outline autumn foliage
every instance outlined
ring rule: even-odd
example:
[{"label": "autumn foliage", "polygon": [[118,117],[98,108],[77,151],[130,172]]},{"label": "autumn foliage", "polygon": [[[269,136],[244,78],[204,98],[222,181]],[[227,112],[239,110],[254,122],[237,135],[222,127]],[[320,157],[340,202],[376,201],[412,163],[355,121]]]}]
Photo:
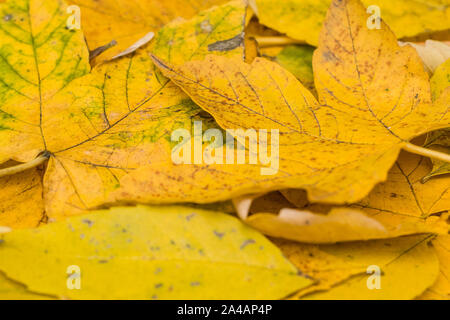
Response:
[{"label": "autumn foliage", "polygon": [[[435,5],[403,0],[293,0],[209,1],[111,0],[8,0],[0,2],[0,299],[449,299],[450,295],[450,45],[450,1],[437,0]],[[81,17],[80,28],[69,24]]]}]

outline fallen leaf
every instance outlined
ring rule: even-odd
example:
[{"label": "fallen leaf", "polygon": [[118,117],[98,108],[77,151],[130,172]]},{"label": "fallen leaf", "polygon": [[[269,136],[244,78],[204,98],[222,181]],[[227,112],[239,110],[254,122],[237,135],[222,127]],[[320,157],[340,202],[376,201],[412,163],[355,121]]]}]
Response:
[{"label": "fallen leaf", "polygon": [[[352,247],[357,249],[349,253],[354,260],[350,259],[344,255],[339,254],[339,251],[333,252],[332,248],[338,248],[338,245],[330,246],[325,246],[325,250],[322,250],[322,246],[278,239],[272,239],[273,243],[280,249],[285,257],[303,273],[307,274],[317,281],[310,286],[302,289],[289,298],[297,299],[309,293],[324,290],[328,290],[334,286],[344,281],[353,275],[363,273],[371,262],[377,259],[361,249],[362,245],[359,243],[354,243]],[[384,257],[383,253],[387,251],[387,247],[377,246],[382,251],[377,260]]]},{"label": "fallen leaf", "polygon": [[[288,72],[276,64],[263,59],[255,59],[251,65],[212,55],[201,61],[192,61],[177,65],[153,56],[155,63],[163,73],[183,89],[198,105],[211,114],[223,129],[279,129],[279,148],[280,160],[278,173],[264,179],[266,191],[276,188],[306,188],[310,200],[332,203],[348,203],[358,201],[368,194],[375,184],[386,179],[387,172],[393,164],[402,148],[411,150],[411,145],[407,141],[433,129],[447,127],[448,123],[443,115],[448,113],[445,105],[436,105],[430,113],[431,100],[428,77],[415,50],[410,47],[399,47],[395,38],[385,25],[379,30],[370,30],[365,27],[365,10],[358,1],[334,1],[324,26],[319,47],[315,52],[313,62],[316,87],[320,103]],[[227,173],[227,183],[242,190],[241,194],[250,189],[249,184],[253,182],[253,190],[245,193],[259,193],[262,188],[252,181],[234,183],[233,173]],[[223,185],[216,191],[211,184],[207,193],[214,198],[215,191],[223,194]]]},{"label": "fallen leaf", "polygon": [[[186,95],[155,69],[146,48],[110,63],[100,65],[84,76],[79,77],[89,69],[88,55],[81,32],[67,30],[64,26],[64,7],[59,8],[56,1],[45,1],[46,6],[36,6],[28,17],[27,11],[15,13],[20,4],[28,1],[9,1],[1,6],[1,11],[10,13],[14,18],[7,21],[0,19],[1,32],[15,27],[9,24],[18,20],[26,31],[29,23],[46,25],[51,17],[47,12],[59,12],[51,21],[52,28],[40,37],[54,44],[44,52],[37,49],[35,57],[32,43],[22,44],[3,32],[0,37],[0,53],[6,58],[1,79],[4,84],[1,90],[2,111],[0,121],[0,163],[10,159],[22,162],[32,161],[37,155],[45,151],[50,155],[43,182],[43,193],[46,213],[50,221],[74,214],[78,214],[104,203],[108,197],[108,193],[118,188],[124,176],[137,168],[151,164],[171,162],[171,149],[174,143],[170,142],[170,132],[180,127],[190,127],[193,120],[197,119],[212,123],[213,119],[192,103]],[[200,58],[212,52],[242,59],[244,49],[239,45],[224,51],[215,51],[211,46],[242,36],[245,7],[239,2],[233,2],[202,13],[189,21],[176,21],[161,29],[150,49],[177,63]],[[11,42],[32,57],[8,54]],[[77,52],[83,53],[78,63],[74,58]],[[65,51],[59,51],[64,41],[68,42]],[[28,72],[31,74],[21,81],[19,76]],[[201,29],[201,24],[208,23],[208,28]],[[7,84],[14,80],[14,87]],[[34,58],[39,62],[36,69]]]},{"label": "fallen leaf", "polygon": [[[402,48],[383,21],[380,30],[369,30],[369,13],[355,0],[335,0],[325,22],[319,47],[313,56],[313,48],[262,25],[247,5],[237,0],[202,12],[187,22],[184,18],[223,0],[146,1],[142,0],[80,0],[87,44],[106,39],[99,47],[88,49],[83,32],[69,26],[71,9],[60,0],[0,0],[0,190],[0,280],[0,299],[254,299],[305,298],[449,299],[448,251],[450,175],[427,176],[438,163],[423,156],[447,159],[450,89],[449,65],[438,66],[430,83],[423,64],[432,69],[445,59],[445,48],[430,41],[423,49]],[[449,29],[436,32],[421,23],[434,15],[428,12],[411,22],[426,31],[401,41],[424,41],[429,38],[448,40]],[[230,128],[278,130],[269,134],[270,146],[261,132],[247,138],[225,136]],[[395,19],[404,21],[423,4],[413,4],[409,10],[389,4]],[[140,202],[159,204],[183,202],[183,206],[135,206]],[[433,7],[433,11],[448,16],[448,3]],[[187,153],[193,164],[174,160]],[[381,279],[381,290],[371,289],[375,279]],[[54,222],[82,212],[87,215]],[[266,240],[261,231],[279,239]],[[83,290],[70,290],[79,281]],[[379,269],[381,278],[367,273]],[[181,83],[182,89],[163,74]],[[280,238],[304,241],[309,243],[291,242]],[[191,101],[191,95],[203,108]]]},{"label": "fallen leaf", "polygon": [[[318,45],[319,34],[331,0],[286,0],[282,2],[274,0],[250,0],[250,5],[258,17],[261,23],[271,28],[286,34],[290,37],[299,40],[303,40],[312,45]],[[387,23],[398,38],[411,37],[426,32],[450,29],[450,9],[448,0],[432,0],[424,2],[420,1],[398,0],[363,0],[364,6],[379,6],[381,19]],[[369,20],[369,17],[377,13],[373,10],[364,14],[364,20]]]},{"label": "fallen leaf", "polygon": [[[436,280],[438,271],[438,263],[434,250],[427,245],[430,236],[419,235],[395,239],[377,240],[330,245],[313,245],[283,240],[273,240],[287,258],[301,271],[317,279],[317,283],[301,290],[290,298],[294,299],[322,299],[371,299],[375,297],[379,299],[411,299],[420,294]],[[367,281],[371,274],[367,274],[368,267],[373,265],[380,267],[381,275],[380,281],[381,289],[370,290],[366,285]],[[406,282],[409,290],[404,290]],[[348,291],[343,289],[351,287]]]},{"label": "fallen leaf", "polygon": [[27,162],[37,156],[45,147],[46,143],[42,136],[43,132],[42,125],[46,122],[48,114],[42,113],[47,103],[74,79],[82,76],[89,72],[88,52],[85,43],[82,32],[65,28],[65,24],[67,19],[66,6],[58,1],[40,1],[10,0],[0,4],[0,16],[5,18],[0,19],[0,102],[1,107],[0,116],[0,164],[12,159],[21,162]]},{"label": "fallen leaf", "polygon": [[[35,230],[19,230],[3,235],[3,241],[0,245],[0,269],[10,278],[26,285],[29,290],[74,299],[230,299],[275,299],[283,297],[310,284],[311,280],[298,275],[296,269],[281,254],[279,250],[260,234],[229,215],[216,212],[176,206],[168,207],[140,207],[116,208],[69,219],[64,222],[49,224]],[[79,268],[81,290],[70,290],[66,271],[70,265]]]},{"label": "fallen leaf", "polygon": [[[334,273],[340,272],[352,276],[344,281],[338,282],[333,281],[334,276],[332,271],[337,265],[328,266],[315,259],[312,265],[317,271],[313,274],[324,276],[326,282],[332,280],[327,283],[327,287],[332,286],[328,291],[317,292],[306,295],[302,299],[326,300],[331,299],[376,300],[387,300],[394,299],[399,300],[415,298],[421,294],[436,281],[439,273],[439,263],[433,248],[429,243],[432,236],[418,235],[420,236],[404,237],[397,239],[378,240],[367,242],[348,243],[337,245],[318,247],[321,251],[343,260],[343,270],[335,269]],[[376,286],[376,280],[372,281],[374,269],[369,269],[370,266],[378,267],[380,271],[380,288],[373,287],[370,289],[368,284]],[[360,267],[363,271],[358,273],[351,272],[356,267]],[[294,254],[293,263],[297,265],[294,261],[298,261]],[[298,266],[305,266],[299,262]],[[325,269],[322,275],[321,268]],[[305,271],[309,270],[306,266]]]},{"label": "fallen leaf", "polygon": [[[151,32],[156,33],[161,28],[176,18],[191,18],[200,12],[213,6],[222,4],[228,1],[223,0],[171,0],[167,1],[153,0],[117,0],[113,1],[105,0],[69,0],[69,2],[80,7],[81,13],[81,23],[82,29],[85,34],[89,48],[93,50],[106,44],[113,40],[116,42],[116,45],[110,48],[95,60],[96,64],[124,55],[133,51],[133,45],[138,44],[136,47],[140,47],[139,43],[142,39],[147,40],[145,37]],[[141,41],[145,43],[149,41]]]}]

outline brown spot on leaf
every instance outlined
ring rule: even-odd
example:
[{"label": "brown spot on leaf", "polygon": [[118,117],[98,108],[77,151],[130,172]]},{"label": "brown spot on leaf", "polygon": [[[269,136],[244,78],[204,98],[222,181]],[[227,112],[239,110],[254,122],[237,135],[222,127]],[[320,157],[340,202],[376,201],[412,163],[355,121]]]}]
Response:
[{"label": "brown spot on leaf", "polygon": [[208,51],[229,51],[234,49],[238,47],[242,44],[244,39],[243,34],[240,34],[230,39],[219,41],[216,42],[208,45]]},{"label": "brown spot on leaf", "polygon": [[247,246],[250,244],[252,244],[256,242],[256,241],[252,239],[248,239],[246,240],[241,244],[240,249],[242,250]]}]

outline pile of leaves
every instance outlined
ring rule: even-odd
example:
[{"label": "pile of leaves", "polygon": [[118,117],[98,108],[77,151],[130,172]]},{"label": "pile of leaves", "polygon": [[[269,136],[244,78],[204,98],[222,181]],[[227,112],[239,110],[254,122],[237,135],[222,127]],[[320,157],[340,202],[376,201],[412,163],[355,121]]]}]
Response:
[{"label": "pile of leaves", "polygon": [[[324,0],[254,1],[194,0],[172,1],[149,0],[10,0],[0,1],[0,277],[0,299],[449,299],[450,295],[450,46],[450,1],[413,2],[405,0]],[[222,155],[214,151],[221,141],[199,141],[201,153],[188,143],[182,149],[192,155],[193,163],[174,163],[173,154],[180,142],[171,137],[177,129],[186,129],[197,140],[195,122],[225,135],[225,129],[279,130],[279,167],[269,175],[270,165],[259,163],[234,164],[206,161],[240,153],[252,159],[251,140],[237,137]],[[81,11],[81,29],[68,27],[68,6],[76,5]],[[376,28],[369,27],[371,4],[380,7],[381,17],[373,17]],[[260,139],[258,150],[269,148]],[[369,270],[382,271],[372,275]]]}]

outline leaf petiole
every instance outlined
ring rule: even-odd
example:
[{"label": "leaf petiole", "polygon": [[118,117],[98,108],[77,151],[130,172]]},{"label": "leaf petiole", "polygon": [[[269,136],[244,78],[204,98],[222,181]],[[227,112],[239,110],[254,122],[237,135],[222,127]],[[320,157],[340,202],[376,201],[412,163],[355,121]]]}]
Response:
[{"label": "leaf petiole", "polygon": [[450,163],[450,154],[446,154],[441,152],[425,148],[412,144],[408,142],[403,148],[404,150],[414,154],[416,154],[420,155],[439,160]]},{"label": "leaf petiole", "polygon": [[36,158],[29,162],[10,167],[2,169],[0,169],[0,177],[8,176],[36,167],[40,165],[49,159],[50,155],[48,152],[45,152],[41,154]]},{"label": "leaf petiole", "polygon": [[281,46],[293,44],[306,44],[306,42],[304,41],[296,40],[288,37],[282,36],[275,36],[269,37],[261,36],[257,36],[253,38],[259,43],[257,44],[261,47]]}]

